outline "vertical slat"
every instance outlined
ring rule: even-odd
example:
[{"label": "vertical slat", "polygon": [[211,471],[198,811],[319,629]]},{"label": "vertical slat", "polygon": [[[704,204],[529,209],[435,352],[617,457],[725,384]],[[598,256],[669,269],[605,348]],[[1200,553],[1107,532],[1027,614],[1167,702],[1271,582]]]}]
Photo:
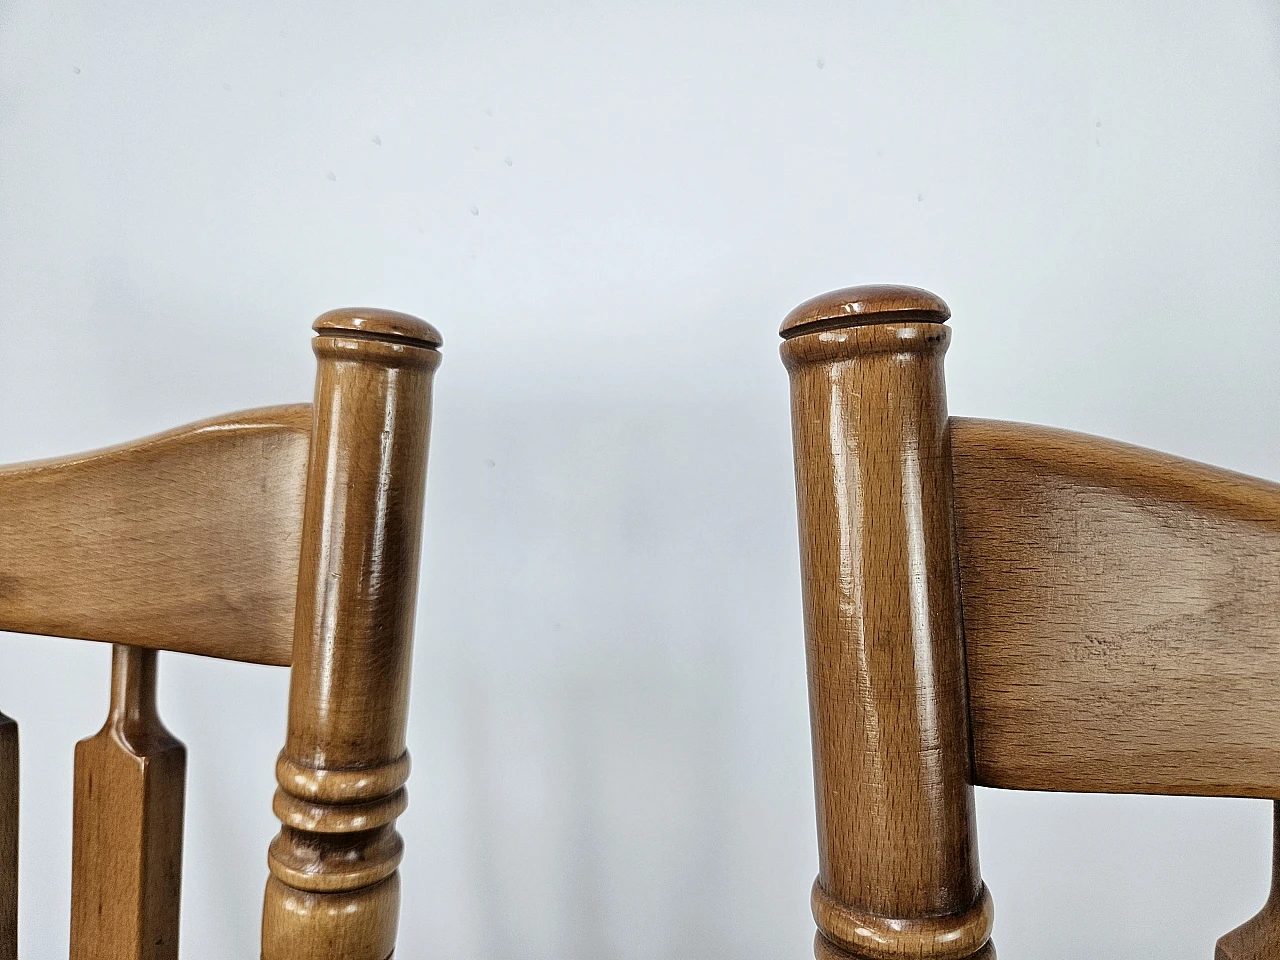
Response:
[{"label": "vertical slat", "polygon": [[17,722],[0,713],[0,960],[17,960],[17,944],[19,792],[19,751]]},{"label": "vertical slat", "polygon": [[267,853],[271,874],[264,897],[262,957],[268,960],[385,960],[394,950],[400,898],[398,868],[403,846],[394,822],[406,805],[405,781],[410,767],[405,747],[409,670],[416,596],[432,377],[440,359],[438,333],[426,323],[399,313],[347,310],[324,315],[316,323],[317,386],[299,575],[287,742],[278,763],[274,810],[284,826]]},{"label": "vertical slat", "polygon": [[819,875],[810,900],[819,930],[814,949],[819,960],[993,959],[991,902],[979,876],[972,791],[966,683],[953,533],[951,478],[942,359],[949,337],[947,305],[926,291],[900,287],[861,287],[818,297],[796,309],[784,322],[782,356],[790,375],[819,841]]},{"label": "vertical slat", "polygon": [[99,733],[77,744],[75,751],[72,902],[70,960],[177,960],[186,754],[185,747],[165,729],[156,711],[157,652],[153,650],[115,644],[113,648],[111,704],[108,719]]}]

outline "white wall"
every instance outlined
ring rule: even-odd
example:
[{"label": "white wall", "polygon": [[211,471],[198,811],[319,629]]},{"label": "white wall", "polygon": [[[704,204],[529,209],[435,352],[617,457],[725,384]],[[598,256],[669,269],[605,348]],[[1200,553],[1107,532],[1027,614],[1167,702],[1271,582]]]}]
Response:
[{"label": "white wall", "polygon": [[[806,957],[811,936],[806,893],[816,867],[785,376],[775,352],[778,319],[802,298],[849,282],[911,282],[939,291],[956,314],[948,372],[952,411],[1070,426],[1280,478],[1280,396],[1280,13],[1268,2],[713,3],[126,2],[0,1],[0,461],[101,446],[224,410],[310,398],[309,320],[323,308],[354,303],[395,307],[431,318],[447,337],[437,394],[411,735],[414,758],[400,958],[576,960]],[[1259,907],[1268,881],[1269,809],[1259,802],[979,793],[980,835],[1002,957],[1207,960],[1214,939]],[[255,956],[274,758],[283,736],[285,672],[164,656],[161,708],[191,750],[182,951],[188,960]],[[98,729],[106,706],[108,651],[90,643],[0,638],[0,706],[24,724],[22,946],[26,960],[66,955],[72,743]]]}]

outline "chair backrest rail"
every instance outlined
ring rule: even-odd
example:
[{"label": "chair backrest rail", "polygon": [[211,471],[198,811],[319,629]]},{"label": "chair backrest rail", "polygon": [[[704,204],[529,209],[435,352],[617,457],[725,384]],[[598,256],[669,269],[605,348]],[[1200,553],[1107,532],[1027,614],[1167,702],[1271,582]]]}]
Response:
[{"label": "chair backrest rail", "polygon": [[976,784],[1005,788],[1280,798],[1280,544],[1280,485],[1102,438],[1024,424],[953,418],[951,447]]},{"label": "chair backrest rail", "polygon": [[309,404],[255,409],[209,420],[102,451],[0,469],[0,630],[129,644],[276,665],[290,663],[305,476],[312,417]]}]

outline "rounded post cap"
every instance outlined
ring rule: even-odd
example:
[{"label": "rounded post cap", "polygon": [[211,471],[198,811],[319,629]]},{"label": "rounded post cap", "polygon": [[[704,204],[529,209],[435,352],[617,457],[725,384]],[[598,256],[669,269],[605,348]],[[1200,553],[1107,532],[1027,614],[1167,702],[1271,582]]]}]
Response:
[{"label": "rounded post cap", "polygon": [[924,289],[905,285],[867,284],[832,291],[807,300],[792,310],[783,320],[779,332],[784,339],[821,329],[836,329],[844,327],[915,320],[944,323],[952,316],[948,305],[938,296]]},{"label": "rounded post cap", "polygon": [[341,308],[326,312],[316,319],[312,328],[320,335],[340,336],[347,335],[405,343],[434,349],[443,345],[442,335],[432,324],[408,314],[377,308]]}]

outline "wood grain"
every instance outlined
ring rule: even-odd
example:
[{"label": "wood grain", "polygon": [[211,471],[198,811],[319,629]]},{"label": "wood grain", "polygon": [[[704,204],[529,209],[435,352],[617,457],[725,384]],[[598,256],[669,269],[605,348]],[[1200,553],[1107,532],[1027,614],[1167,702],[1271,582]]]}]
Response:
[{"label": "wood grain", "polygon": [[[166,731],[156,711],[157,649],[292,667],[288,738],[278,763],[274,809],[283,826],[267,854],[271,873],[264,900],[262,955],[267,960],[386,960],[395,949],[403,842],[394,825],[407,804],[405,732],[432,384],[442,339],[433,326],[406,314],[372,309],[343,309],[316,320],[316,404],[268,408],[209,420],[134,443],[70,458],[0,468],[0,629],[113,643],[111,707],[103,730],[75,747],[71,960],[176,960],[178,944],[186,748]],[[15,960],[17,885],[17,725],[0,715],[0,960]]]},{"label": "wood grain", "polygon": [[19,817],[19,739],[17,722],[0,713],[0,960],[17,960],[18,897],[19,885],[18,861]]},{"label": "wood grain", "polygon": [[[1031,425],[946,418],[941,361],[947,338],[945,302],[916,288],[873,286],[838,291],[803,303],[783,322],[783,354],[791,379],[821,870],[812,891],[817,960],[993,959],[990,898],[978,877],[969,783],[1017,789],[1237,796],[1280,799],[1280,485],[1124,444]],[[1272,891],[1260,913],[1218,941],[1216,960],[1272,960],[1280,955],[1280,804],[1276,804]],[[972,747],[972,765],[957,756],[958,744]]]},{"label": "wood grain", "polygon": [[951,441],[976,783],[1006,788],[1280,798],[1280,516],[1280,485],[1106,440],[1021,424],[953,419]]},{"label": "wood grain", "polygon": [[406,316],[340,310],[318,319],[315,431],[308,474],[297,597],[288,736],[277,767],[278,789],[273,807],[283,826],[267,853],[271,874],[264,897],[262,956],[267,960],[386,960],[394,948],[399,909],[399,864],[404,846],[394,822],[405,806],[409,763],[405,745],[410,660],[416,600],[432,379],[439,360],[439,335],[429,325]]},{"label": "wood grain", "polygon": [[964,662],[953,536],[951,476],[942,363],[950,328],[931,320],[947,313],[940,300],[914,288],[872,287],[847,289],[804,303],[783,323],[782,357],[790,375],[804,612],[818,817],[819,873],[813,892],[817,957],[884,960],[990,958],[991,900],[979,876],[970,769]]},{"label": "wood grain", "polygon": [[186,756],[185,747],[165,729],[155,709],[157,654],[154,650],[116,645],[113,649],[111,707],[102,731],[76,745],[75,766],[70,960],[177,960]]},{"label": "wood grain", "polygon": [[308,404],[261,409],[205,421],[134,443],[69,458],[0,468],[0,630],[122,643],[277,665],[290,664],[305,475],[312,416]]}]

